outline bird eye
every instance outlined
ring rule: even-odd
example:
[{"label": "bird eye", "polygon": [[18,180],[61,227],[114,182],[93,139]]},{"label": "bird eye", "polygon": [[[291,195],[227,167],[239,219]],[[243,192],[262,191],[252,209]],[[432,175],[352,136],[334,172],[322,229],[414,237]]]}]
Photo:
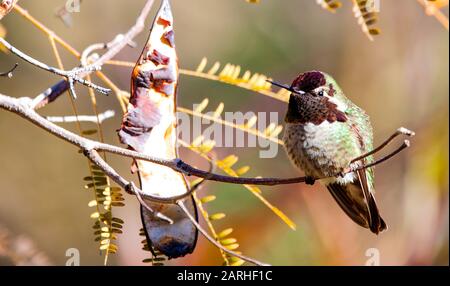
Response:
[{"label": "bird eye", "polygon": [[322,90],[318,92],[319,97],[320,96],[324,96],[324,91]]}]

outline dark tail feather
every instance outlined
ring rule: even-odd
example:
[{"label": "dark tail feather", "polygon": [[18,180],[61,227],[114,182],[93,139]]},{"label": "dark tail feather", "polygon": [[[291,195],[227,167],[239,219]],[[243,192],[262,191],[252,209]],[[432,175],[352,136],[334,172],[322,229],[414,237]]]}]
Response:
[{"label": "dark tail feather", "polygon": [[[197,230],[185,213],[181,209],[180,207],[174,204],[159,204],[147,201],[146,202],[153,210],[158,211],[173,220],[173,224],[169,224],[169,223],[153,216],[151,212],[141,205],[141,218],[148,245],[150,249],[154,248],[158,250],[169,258],[175,258],[184,256],[193,252],[197,241]],[[183,200],[183,202],[192,215],[197,219],[197,209],[193,198],[190,197]]]},{"label": "dark tail feather", "polygon": [[373,195],[367,188],[367,183],[362,183],[366,186],[363,187],[359,180],[358,181],[344,185],[337,183],[328,184],[327,187],[333,197],[346,214],[357,224],[365,228],[369,228],[373,233],[377,234],[387,228],[386,224],[380,215]]},{"label": "dark tail feather", "polygon": [[370,191],[366,175],[366,170],[358,170],[357,173],[359,181],[359,185],[362,189],[365,200],[367,202],[369,218],[369,225],[370,229],[373,233],[377,234],[381,232],[387,228],[386,224],[379,213],[379,211],[374,197],[372,192]]},{"label": "dark tail feather", "polygon": [[372,218],[370,225],[370,229],[373,233],[377,234],[387,229],[387,226],[385,222],[379,213],[374,196],[371,193],[368,202],[368,204]]}]

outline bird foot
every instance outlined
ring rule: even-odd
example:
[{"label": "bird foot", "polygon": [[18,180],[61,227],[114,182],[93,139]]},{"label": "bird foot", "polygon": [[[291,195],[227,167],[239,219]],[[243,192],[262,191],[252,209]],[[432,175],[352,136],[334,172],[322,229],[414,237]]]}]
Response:
[{"label": "bird foot", "polygon": [[315,178],[310,176],[306,176],[305,179],[305,183],[308,185],[314,185],[315,183]]},{"label": "bird foot", "polygon": [[136,187],[134,183],[135,182],[131,182],[123,189],[129,194],[135,194],[136,192]]}]

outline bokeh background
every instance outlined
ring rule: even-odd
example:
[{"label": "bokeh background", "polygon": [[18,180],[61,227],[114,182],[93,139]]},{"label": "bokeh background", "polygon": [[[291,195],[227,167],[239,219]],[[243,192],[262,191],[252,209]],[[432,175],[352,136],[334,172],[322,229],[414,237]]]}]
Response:
[{"label": "bokeh background", "polygon": [[[448,173],[449,85],[449,33],[435,19],[426,15],[422,6],[416,0],[382,1],[378,26],[383,32],[371,43],[361,31],[351,11],[351,1],[343,1],[344,5],[335,15],[324,10],[313,1],[263,0],[257,6],[243,1],[173,0],[172,5],[175,16],[176,40],[181,67],[194,70],[204,55],[211,61],[238,63],[245,69],[269,75],[279,81],[289,83],[299,72],[316,69],[332,74],[350,99],[367,111],[373,122],[375,143],[380,143],[398,127],[404,126],[416,131],[411,148],[375,169],[377,198],[383,216],[389,225],[389,230],[377,236],[354,224],[339,208],[325,189],[317,184],[313,187],[300,184],[262,188],[264,196],[289,216],[298,226],[294,232],[243,187],[225,184],[207,183],[201,192],[215,194],[218,200],[206,206],[210,212],[224,212],[227,216],[216,224],[218,229],[233,227],[241,249],[247,255],[275,265],[364,265],[368,258],[367,249],[378,248],[382,265],[448,265],[449,201]],[[86,159],[73,147],[51,136],[15,115],[0,111],[0,253],[13,245],[19,249],[43,256],[41,264],[65,265],[67,248],[79,248],[82,265],[101,265],[103,261],[92,233],[91,209],[86,205],[93,197],[92,192],[84,189],[82,178],[88,174]],[[62,0],[31,1],[21,0],[19,4],[79,50],[95,42],[105,42],[132,26],[144,2],[140,0],[126,1],[84,0],[80,12],[73,15],[73,28],[67,28],[55,14],[55,10],[66,2]],[[182,76],[179,99],[180,106],[189,107],[208,96],[212,107],[223,101],[227,111],[278,111],[282,120],[286,107],[283,103],[258,94],[220,83]],[[16,56],[0,53],[0,69],[5,70],[17,62],[21,64],[12,79],[0,78],[0,92],[15,97],[36,95],[57,81],[57,77],[18,60]],[[119,252],[110,258],[111,265],[138,265],[149,255],[142,251],[138,231],[141,226],[136,199],[126,194],[126,207],[114,209],[115,214],[125,220],[124,233],[119,236]],[[51,65],[57,65],[47,39],[42,33],[13,11],[0,22],[7,30],[7,40],[32,56]],[[282,148],[275,159],[259,159],[257,148],[221,148],[216,150],[219,157],[237,153],[241,163],[253,166],[248,176],[288,177],[301,175],[290,164]],[[222,261],[218,250],[201,237],[195,253],[168,264],[220,265]],[[128,90],[131,68],[107,66],[103,69],[121,89]],[[39,112],[45,115],[62,115],[72,113],[68,97],[64,97]],[[147,30],[136,39],[139,48],[126,48],[117,58],[132,61],[137,59],[147,35]],[[120,126],[120,115],[104,124],[106,142],[119,145],[115,130]],[[81,114],[92,114],[86,88],[79,88],[79,98],[76,103]],[[98,96],[99,110],[114,109],[120,114],[120,107],[114,96]],[[130,160],[111,156],[110,161],[122,174],[129,176]],[[181,150],[184,160],[205,168],[204,162],[189,151]],[[60,48],[66,68],[76,66],[74,59]],[[67,129],[76,130],[74,124],[66,124]],[[146,26],[157,10],[156,4]]]}]

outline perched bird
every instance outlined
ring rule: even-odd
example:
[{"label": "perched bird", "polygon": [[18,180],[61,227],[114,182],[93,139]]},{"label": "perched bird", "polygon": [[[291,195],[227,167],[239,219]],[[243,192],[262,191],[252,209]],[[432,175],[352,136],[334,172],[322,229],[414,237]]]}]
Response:
[{"label": "perched bird", "polygon": [[283,139],[286,152],[294,165],[303,170],[306,176],[313,178],[327,178],[319,181],[327,187],[333,197],[346,214],[355,222],[361,226],[369,229],[376,234],[388,228],[380,215],[374,196],[374,176],[372,168],[365,169],[348,173],[349,168],[372,162],[373,158],[369,156],[355,162],[352,160],[372,150],[373,146],[373,140],[372,127],[368,116],[364,111],[349,100],[331,76],[319,71],[311,71],[300,74],[292,83],[290,87],[276,84],[291,91],[287,112],[285,117],[286,127]]}]

